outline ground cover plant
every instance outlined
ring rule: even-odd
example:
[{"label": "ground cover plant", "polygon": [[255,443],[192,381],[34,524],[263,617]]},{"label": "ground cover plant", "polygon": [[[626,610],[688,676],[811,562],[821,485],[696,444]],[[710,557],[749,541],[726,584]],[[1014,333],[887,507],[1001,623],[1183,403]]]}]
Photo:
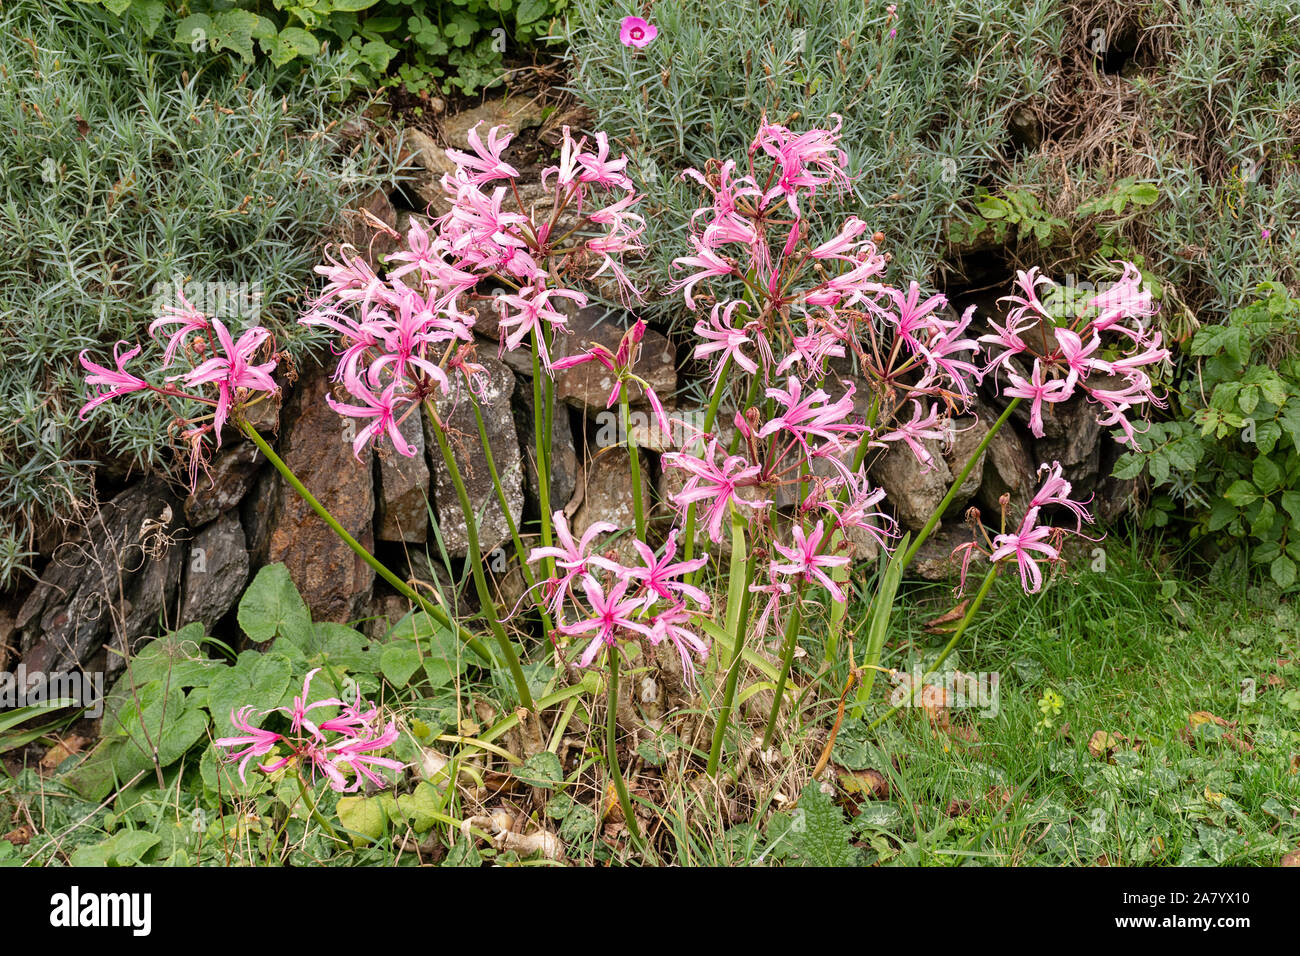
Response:
[{"label": "ground cover plant", "polygon": [[0,141],[0,243],[5,251],[0,286],[0,415],[7,424],[0,432],[0,582],[11,587],[28,568],[37,535],[51,531],[90,490],[89,460],[114,460],[119,472],[159,463],[169,422],[159,409],[107,410],[89,427],[77,419],[82,385],[75,358],[81,350],[139,338],[139,330],[184,294],[231,322],[257,321],[275,333],[280,346],[299,355],[302,336],[295,320],[322,243],[346,205],[375,187],[392,165],[370,144],[346,154],[339,144],[338,116],[319,93],[338,86],[341,67],[337,58],[321,58],[292,76],[230,68],[223,58],[196,58],[190,51],[121,31],[112,16],[90,7],[14,3],[0,9],[0,123],[8,132]]}]

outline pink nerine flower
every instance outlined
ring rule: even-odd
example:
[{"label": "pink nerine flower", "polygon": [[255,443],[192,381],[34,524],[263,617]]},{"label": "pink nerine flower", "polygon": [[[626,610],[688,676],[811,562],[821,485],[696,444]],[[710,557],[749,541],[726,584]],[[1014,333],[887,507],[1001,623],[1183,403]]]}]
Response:
[{"label": "pink nerine flower", "polygon": [[501,154],[508,146],[513,136],[508,127],[494,126],[489,130],[487,145],[483,143],[478,133],[480,122],[468,131],[467,138],[474,155],[455,149],[446,149],[446,156],[458,165],[463,180],[478,186],[502,178],[512,179],[519,176],[518,170],[502,160]]},{"label": "pink nerine flower", "polygon": [[1042,402],[1059,403],[1069,398],[1073,390],[1071,382],[1067,379],[1043,381],[1043,363],[1036,358],[1029,382],[1013,372],[1007,375],[1012,387],[1006,389],[1004,394],[1010,397],[1017,397],[1031,400],[1032,404],[1030,414],[1030,431],[1036,438],[1044,437],[1044,427],[1042,417]]},{"label": "pink nerine flower", "polygon": [[101,385],[108,387],[106,391],[95,392],[79,412],[79,418],[84,420],[88,412],[101,404],[121,395],[149,388],[149,384],[145,380],[126,371],[124,365],[141,352],[141,347],[137,346],[123,353],[120,348],[126,342],[117,342],[114,348],[115,371],[87,360],[87,350],[82,351],[79,358],[81,364],[89,373],[86,378],[87,384],[91,386]]},{"label": "pink nerine flower", "polygon": [[739,497],[738,488],[756,485],[761,470],[759,466],[750,464],[740,455],[724,458],[721,466],[714,462],[720,451],[718,439],[714,437],[707,446],[705,458],[698,458],[688,453],[667,453],[662,456],[663,466],[679,468],[689,475],[684,486],[672,499],[681,509],[694,502],[706,502],[708,507],[706,525],[711,540],[719,544],[722,539],[722,521],[728,514],[730,505],[743,505],[755,511],[771,504],[770,499],[752,500]]},{"label": "pink nerine flower", "polygon": [[840,587],[822,569],[841,567],[847,565],[851,559],[846,555],[835,556],[820,553],[825,545],[830,543],[824,529],[823,522],[818,521],[812,532],[806,534],[798,524],[793,528],[794,546],[790,548],[774,541],[774,547],[789,563],[772,563],[771,570],[776,573],[797,575],[809,582],[814,582],[823,586],[836,603],[843,603],[847,600]]},{"label": "pink nerine flower", "polygon": [[275,359],[259,365],[252,364],[252,358],[270,334],[266,329],[255,326],[244,332],[236,343],[219,319],[213,318],[212,326],[219,344],[226,354],[208,360],[182,378],[187,387],[207,383],[215,384],[219,392],[214,419],[217,446],[221,445],[221,432],[231,407],[237,399],[237,390],[243,388],[271,393],[279,390],[271,375],[277,365]]},{"label": "pink nerine flower", "polygon": [[243,733],[238,736],[218,738],[214,742],[215,746],[221,748],[245,748],[226,756],[230,761],[239,760],[238,772],[242,782],[247,782],[245,775],[247,764],[255,757],[260,757],[270,753],[282,739],[280,734],[263,730],[251,725],[250,718],[255,711],[251,705],[246,705],[237,712],[232,709],[230,719],[235,728]]},{"label": "pink nerine flower", "polygon": [[593,522],[576,542],[573,537],[564,511],[555,511],[552,516],[553,527],[559,546],[532,548],[527,559],[530,565],[548,557],[554,559],[557,567],[564,573],[547,582],[548,606],[552,614],[558,616],[561,603],[575,579],[579,579],[587,574],[591,563],[608,568],[614,567],[604,560],[591,554],[592,544],[601,535],[615,532],[619,529],[612,523],[603,521]]},{"label": "pink nerine flower", "polygon": [[620,41],[627,47],[644,48],[657,37],[658,32],[657,27],[640,17],[634,16],[628,16],[622,20],[620,28]]},{"label": "pink nerine flower", "polygon": [[169,305],[163,307],[164,315],[150,324],[148,331],[152,337],[159,329],[168,325],[179,325],[179,328],[171,333],[164,353],[162,367],[169,367],[177,350],[182,346],[189,335],[197,331],[210,331],[210,325],[206,316],[192,305],[182,292],[178,290],[179,306]]},{"label": "pink nerine flower", "polygon": [[1034,594],[1041,588],[1042,574],[1032,554],[1037,553],[1044,555],[1039,560],[1053,561],[1059,559],[1059,551],[1046,542],[1055,531],[1049,526],[1036,525],[1039,507],[1033,507],[1026,514],[1020,530],[1014,534],[1001,534],[994,538],[994,549],[990,555],[990,561],[996,562],[1014,557],[1018,564],[1023,588],[1028,593]]},{"label": "pink nerine flower", "polygon": [[584,592],[591,611],[591,615],[584,620],[558,627],[559,632],[572,636],[596,632],[580,659],[580,666],[586,667],[592,663],[602,647],[615,645],[620,630],[631,630],[653,639],[651,628],[632,617],[644,608],[644,600],[629,597],[625,594],[630,583],[625,579],[617,580],[606,593],[595,579],[589,575],[582,580]]},{"label": "pink nerine flower", "polygon": [[678,595],[694,600],[700,607],[707,610],[710,604],[708,596],[699,588],[677,578],[702,568],[707,562],[707,557],[703,556],[691,560],[673,563],[676,555],[678,529],[674,528],[667,537],[663,556],[658,558],[650,547],[640,540],[634,540],[633,544],[643,562],[643,566],[624,569],[624,577],[630,581],[642,581],[647,590],[647,608],[659,598],[673,603],[679,600]]},{"label": "pink nerine flower", "polygon": [[355,376],[345,381],[348,393],[365,403],[361,406],[344,404],[335,400],[332,395],[326,394],[326,402],[340,415],[371,420],[356,436],[353,443],[354,455],[360,461],[360,449],[373,438],[377,439],[387,432],[396,450],[405,457],[414,457],[417,451],[402,435],[396,412],[399,403],[412,401],[409,396],[395,394],[403,384],[395,380],[377,395],[361,376]]}]

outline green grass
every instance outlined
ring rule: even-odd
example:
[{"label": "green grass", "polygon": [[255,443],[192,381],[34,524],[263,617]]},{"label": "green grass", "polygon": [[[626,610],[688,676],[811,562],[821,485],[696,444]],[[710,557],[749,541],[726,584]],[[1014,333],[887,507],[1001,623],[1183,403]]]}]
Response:
[{"label": "green grass", "polygon": [[[1088,557],[1039,596],[1022,595],[1010,577],[1001,581],[989,604],[993,611],[968,632],[966,644],[944,667],[1001,674],[997,716],[953,708],[950,719],[959,732],[936,731],[922,709],[905,710],[874,740],[850,720],[836,746],[836,759],[880,771],[890,783],[889,799],[867,801],[850,813],[852,830],[870,846],[866,859],[905,864],[1084,865],[1273,865],[1300,842],[1300,778],[1294,761],[1300,752],[1300,664],[1278,665],[1300,656],[1300,614],[1271,590],[1220,591],[1210,582],[1190,581],[1176,565],[1163,570],[1140,551],[1109,539],[1104,572],[1091,571]],[[952,607],[951,592],[942,586],[913,590],[897,611],[885,665],[906,669],[933,657],[947,639],[926,634],[922,623]],[[1108,761],[1089,753],[1088,742],[1097,730],[1127,738]],[[1237,726],[1202,723],[1191,743],[1182,736],[1191,714],[1205,710]],[[1046,728],[1039,703],[1049,691],[1060,695],[1061,710]],[[1255,701],[1243,700],[1241,681],[1256,681]],[[1286,681],[1282,686],[1268,687],[1269,674]]]}]

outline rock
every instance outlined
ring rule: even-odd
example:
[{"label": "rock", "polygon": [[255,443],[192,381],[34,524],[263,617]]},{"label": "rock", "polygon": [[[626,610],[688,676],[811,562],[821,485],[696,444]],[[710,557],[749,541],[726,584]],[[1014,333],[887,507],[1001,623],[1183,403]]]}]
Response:
[{"label": "rock", "polygon": [[1035,466],[1059,461],[1063,467],[1063,475],[1073,484],[1075,493],[1090,491],[1097,481],[1099,471],[1102,433],[1096,419],[1096,407],[1081,397],[1056,406],[1061,427],[1059,435],[1037,440],[1033,444]]},{"label": "rock", "polygon": [[427,498],[430,482],[430,474],[425,453],[425,442],[421,411],[418,407],[399,427],[407,442],[417,448],[415,457],[402,456],[389,443],[378,447],[376,453],[379,460],[379,516],[377,537],[384,541],[419,543],[427,540],[428,517]]},{"label": "rock", "polygon": [[369,606],[363,630],[366,635],[373,640],[384,640],[391,630],[411,609],[411,602],[405,597],[390,591],[374,596]]},{"label": "rock", "polygon": [[[478,534],[480,549],[485,556],[510,539],[509,526],[499,503],[489,468],[483,454],[474,409],[464,393],[450,396],[439,396],[436,402],[453,455],[473,509],[478,517]],[[494,462],[513,519],[518,525],[523,509],[522,464],[512,411],[512,399],[516,384],[514,373],[503,363],[488,355],[479,354],[476,360],[486,369],[488,381],[484,397],[479,401]],[[436,438],[430,427],[426,434],[426,443],[433,466],[435,500],[441,536],[449,554],[454,557],[466,557],[468,549],[465,521],[451,476],[447,472]]]},{"label": "rock", "polygon": [[[29,671],[64,671],[82,665],[101,649],[107,637],[123,653],[141,636],[154,636],[160,612],[171,605],[178,586],[183,549],[175,544],[176,536],[184,531],[181,504],[162,480],[150,477],[120,493],[91,516],[82,534],[69,540],[56,552],[38,584],[18,610],[14,623],[23,660]],[[125,661],[121,653],[108,655],[109,670],[120,670]]]},{"label": "rock", "polygon": [[[1000,525],[1001,517],[1000,497],[1004,494],[1010,495],[1008,520],[1013,523],[1023,516],[1036,489],[1036,466],[1032,459],[1028,444],[1021,436],[1017,425],[1009,420],[996,433],[988,446],[982,484],[979,489],[977,500],[982,508],[985,521],[995,527]],[[997,419],[988,409],[980,409],[981,419],[989,426]]]},{"label": "rock", "polygon": [[869,477],[874,484],[884,488],[889,502],[895,509],[898,520],[903,527],[915,531],[922,527],[946,495],[953,476],[944,458],[942,442],[934,439],[926,439],[922,442],[933,458],[933,463],[927,468],[920,463],[908,446],[901,442],[892,443],[869,467]]},{"label": "rock", "polygon": [[412,163],[407,173],[411,178],[402,185],[414,192],[426,205],[429,213],[436,217],[444,215],[451,209],[450,200],[441,185],[442,175],[455,172],[456,166],[445,154],[445,148],[432,137],[419,129],[408,127],[403,132],[400,159]]},{"label": "rock", "polygon": [[[574,313],[569,323],[572,334],[558,339],[555,345],[556,355],[578,354],[594,342],[616,352],[622,337],[632,323],[626,313],[608,310],[602,306],[589,306]],[[591,417],[605,409],[614,383],[614,376],[598,362],[592,361],[557,373],[555,391],[556,399],[583,410]],[[677,389],[676,353],[668,338],[648,328],[641,343],[641,354],[634,371],[650,385],[666,405]],[[633,386],[630,398],[634,404],[647,402],[639,386]]]},{"label": "rock", "polygon": [[478,107],[445,117],[441,122],[442,141],[446,146],[463,150],[468,148],[468,132],[481,122],[483,126],[479,130],[480,137],[486,142],[489,129],[494,126],[504,126],[517,135],[523,129],[540,126],[543,118],[543,106],[535,100],[518,97],[492,99]]},{"label": "rock", "polygon": [[[608,521],[620,529],[627,529],[629,534],[623,535],[615,548],[624,560],[630,560],[635,553],[629,545],[635,529],[634,499],[631,482],[629,457],[624,449],[612,448],[594,456],[588,463],[580,480],[578,492],[581,503],[571,518],[571,528],[576,540],[592,525],[600,521]],[[642,501],[648,518],[653,502],[649,480],[649,470],[646,456],[641,454]]]},{"label": "rock", "polygon": [[960,555],[952,556],[954,549],[972,539],[971,530],[966,524],[954,522],[939,526],[918,550],[906,573],[910,577],[917,577],[930,581],[943,581],[957,578],[960,573]]},{"label": "rock", "polygon": [[278,472],[271,468],[266,468],[259,473],[253,488],[241,501],[239,509],[251,566],[256,569],[266,564],[270,541],[279,505],[281,482]]},{"label": "rock", "polygon": [[400,241],[386,231],[375,224],[380,223],[395,232],[398,224],[397,213],[386,192],[381,189],[376,189],[351,205],[342,212],[343,221],[339,241],[354,246],[362,255],[372,268],[378,268],[383,257],[396,249]]},{"label": "rock", "polygon": [[[549,498],[552,511],[564,509],[573,497],[577,484],[579,468],[569,408],[558,404],[553,410],[551,437],[551,462]],[[515,427],[521,447],[528,495],[531,502],[540,505],[538,482],[536,442],[534,427],[534,399],[531,380],[518,382],[513,406]]]},{"label": "rock", "polygon": [[[989,426],[973,414],[952,419],[949,425],[951,440],[944,452],[944,460],[954,481],[989,431]],[[982,483],[984,469],[988,454],[986,449],[977,462],[960,489],[949,510],[950,514],[958,510],[975,496]]]},{"label": "rock", "polygon": [[264,459],[252,442],[243,441],[225,446],[213,459],[206,475],[200,474],[198,488],[185,499],[184,512],[191,527],[198,528],[217,518],[221,514],[235,508],[242,500],[256,481]]},{"label": "rock", "polygon": [[[286,412],[286,423],[279,453],[288,466],[342,526],[366,548],[373,549],[374,500],[371,450],[363,449],[360,462],[353,455],[352,443],[357,421],[338,415],[323,400],[330,385],[328,374],[318,367],[306,373]],[[267,562],[284,562],[316,621],[345,622],[356,618],[368,599],[375,575],[371,568],[345,544],[285,482],[279,478],[267,552]]]},{"label": "rock", "polygon": [[210,625],[220,620],[238,600],[248,580],[250,567],[244,532],[237,513],[232,512],[222,516],[199,531],[191,544],[188,561],[185,567],[179,625],[197,621]]}]

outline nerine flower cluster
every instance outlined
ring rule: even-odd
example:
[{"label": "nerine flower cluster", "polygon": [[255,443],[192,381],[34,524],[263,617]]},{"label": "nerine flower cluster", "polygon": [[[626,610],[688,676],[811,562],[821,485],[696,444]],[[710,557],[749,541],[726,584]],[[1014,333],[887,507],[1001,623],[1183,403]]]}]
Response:
[{"label": "nerine flower cluster", "polygon": [[[246,782],[246,769],[253,759],[275,756],[257,767],[268,774],[296,763],[309,772],[313,780],[323,775],[331,789],[341,793],[357,791],[367,782],[381,789],[389,785],[380,770],[399,771],[406,767],[401,761],[377,755],[398,740],[396,721],[381,722],[378,708],[372,702],[362,703],[359,691],[351,704],[336,698],[310,699],[310,686],[318,668],[306,674],[301,696],[295,696],[292,707],[258,713],[250,704],[230,714],[230,719],[239,734],[216,739],[213,745],[226,751],[227,760],[238,761],[239,778]],[[253,723],[254,716],[264,717],[273,712],[283,713],[290,718],[290,730],[284,734],[263,730]],[[336,714],[318,722],[310,714],[323,708],[338,708]]]},{"label": "nerine flower cluster", "polygon": [[[827,228],[816,206],[825,193],[850,186],[849,161],[835,127],[798,132],[763,120],[742,162],[715,160],[683,174],[702,188],[705,202],[690,216],[687,253],[673,262],[682,275],[671,287],[698,316],[695,354],[722,395],[731,427],[702,431],[675,420],[636,368],[645,323],[635,321],[616,349],[566,342],[568,313],[589,301],[580,287],[602,279],[628,303],[643,298],[626,262],[643,251],[642,198],[604,134],[576,138],[565,127],[557,163],[542,172],[543,199],[530,205],[521,199],[520,172],[504,158],[512,136],[502,128],[470,131],[467,150],[447,150],[456,170],[441,179],[451,210],[426,227],[413,218],[402,249],[378,272],[346,245],[317,269],[326,286],[302,322],[335,335],[337,396],[326,399],[339,414],[361,421],[353,450],[384,442],[408,457],[416,452],[402,437],[401,423],[435,395],[482,396],[485,370],[475,359],[476,304],[489,303],[499,319],[499,350],[535,349],[543,374],[594,361],[610,372],[612,406],[631,388],[649,401],[661,432],[678,440],[662,462],[680,478],[660,547],[635,539],[623,564],[599,543],[616,529],[597,523],[574,539],[561,513],[553,517],[558,546],[535,549],[529,558],[549,571],[535,598],[554,617],[559,635],[585,642],[580,663],[593,663],[601,648],[633,635],[676,646],[689,672],[691,656],[708,652],[697,617],[711,612],[708,596],[694,582],[706,559],[678,557],[693,521],[715,545],[725,540],[733,511],[746,519],[765,559],[751,588],[762,604],[762,627],[811,586],[843,603],[842,570],[851,560],[848,541],[866,534],[888,549],[897,534],[862,466],[866,454],[902,445],[925,467],[934,463],[926,441],[950,438],[949,420],[970,408],[977,389],[989,376],[1004,395],[1028,402],[1031,431],[1042,436],[1045,407],[1081,394],[1098,406],[1099,421],[1134,442],[1133,415],[1161,402],[1150,375],[1170,355],[1148,323],[1155,309],[1134,267],[1070,321],[1056,321],[1038,294],[1051,281],[1032,271],[1019,274],[1006,321],[978,339],[971,331],[973,307],[958,317],[942,295],[923,296],[917,282],[902,290],[882,281],[890,258],[879,250],[884,238],[855,215]],[[112,398],[147,389],[162,399],[208,405],[207,415],[179,419],[194,464],[234,410],[278,391],[273,375],[279,360],[267,330],[255,326],[236,336],[183,301],[149,328],[168,335],[161,371],[150,381],[125,369],[141,349],[115,352],[115,369],[81,358],[94,393],[81,414]],[[1038,562],[1059,560],[1062,530],[1045,523],[1047,512],[1068,509],[1082,521],[1089,518],[1053,465],[1046,482],[1016,530],[966,550],[962,560],[1016,561],[1027,591],[1042,585]],[[506,288],[492,297],[477,291],[488,283]]]}]

